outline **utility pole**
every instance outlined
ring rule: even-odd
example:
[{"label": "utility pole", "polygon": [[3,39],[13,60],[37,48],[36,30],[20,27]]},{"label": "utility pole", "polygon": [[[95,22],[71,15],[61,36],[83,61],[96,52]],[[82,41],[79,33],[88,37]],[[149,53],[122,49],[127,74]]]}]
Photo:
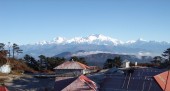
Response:
[{"label": "utility pole", "polygon": [[8,44],[8,55],[10,59],[11,54],[10,53],[10,48],[11,46],[9,41]]}]

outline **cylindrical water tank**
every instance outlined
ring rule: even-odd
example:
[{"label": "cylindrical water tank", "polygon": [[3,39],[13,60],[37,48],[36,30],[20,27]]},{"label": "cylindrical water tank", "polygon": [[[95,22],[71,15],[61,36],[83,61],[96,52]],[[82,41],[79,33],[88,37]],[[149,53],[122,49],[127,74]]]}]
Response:
[{"label": "cylindrical water tank", "polygon": [[0,72],[3,73],[7,73],[7,74],[11,72],[11,68],[10,65],[6,64],[4,66],[3,64],[0,68]]}]

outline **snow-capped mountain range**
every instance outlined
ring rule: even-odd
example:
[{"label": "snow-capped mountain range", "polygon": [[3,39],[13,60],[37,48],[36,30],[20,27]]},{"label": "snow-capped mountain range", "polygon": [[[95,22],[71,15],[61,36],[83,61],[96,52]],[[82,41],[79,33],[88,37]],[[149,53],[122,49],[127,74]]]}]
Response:
[{"label": "snow-capped mountain range", "polygon": [[100,35],[91,35],[87,37],[77,37],[69,39],[68,39],[61,37],[57,37],[55,38],[51,41],[41,41],[35,44],[39,45],[52,44],[64,44],[62,45],[67,44],[89,44],[104,45],[116,45],[129,44],[134,43],[138,41],[146,41],[141,38],[140,37],[137,41],[133,40],[125,42],[124,42],[120,40],[109,37],[99,34]]},{"label": "snow-capped mountain range", "polygon": [[[87,52],[93,52],[97,51],[104,52],[108,52],[114,54],[125,54],[141,56],[148,56],[161,55],[163,51],[170,47],[170,43],[166,42],[148,41],[141,39],[134,40],[128,41],[125,42],[120,40],[105,36],[100,34],[101,35],[91,35],[87,37],[77,37],[69,39],[64,38],[60,37],[55,38],[51,41],[43,41],[33,44],[26,45],[22,45],[21,48],[24,50],[22,55],[29,54],[33,56],[38,56],[42,54],[48,56],[53,56],[63,52],[75,52],[81,50],[83,50]],[[80,52],[79,54],[81,54]]]}]

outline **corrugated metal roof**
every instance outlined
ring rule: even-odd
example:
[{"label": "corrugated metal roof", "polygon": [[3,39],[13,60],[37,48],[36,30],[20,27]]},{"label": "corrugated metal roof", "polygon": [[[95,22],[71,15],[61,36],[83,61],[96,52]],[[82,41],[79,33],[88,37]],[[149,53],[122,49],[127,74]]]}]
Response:
[{"label": "corrugated metal roof", "polygon": [[79,62],[73,61],[67,61],[62,64],[54,68],[55,69],[90,69],[90,67],[86,65]]},{"label": "corrugated metal roof", "polygon": [[114,67],[110,69],[105,72],[106,76],[108,74],[120,75],[124,74],[124,72]]},{"label": "corrugated metal roof", "polygon": [[97,87],[96,83],[91,80],[90,79],[83,75],[80,76],[76,78],[70,77],[61,77],[57,78],[54,88],[54,91],[97,91]]},{"label": "corrugated metal roof", "polygon": [[162,90],[166,91],[170,91],[170,71],[166,71],[166,72],[161,73],[153,77],[155,78],[155,79],[162,89]]},{"label": "corrugated metal roof", "polygon": [[74,77],[56,77],[56,79],[54,87],[54,91],[60,91],[66,87],[78,78]]},{"label": "corrugated metal roof", "polygon": [[134,72],[130,75],[126,74],[128,75],[114,75],[116,74],[105,75],[105,76],[101,84],[100,85],[100,91],[128,91],[126,90],[131,91],[162,91],[161,87],[160,87],[154,79],[153,76],[157,75],[158,74],[159,74],[165,70],[158,69],[148,68],[141,68],[143,69],[138,69],[134,70]]},{"label": "corrugated metal roof", "polygon": [[96,83],[91,80],[85,76],[83,75],[80,76],[74,81],[72,83],[62,90],[63,91],[97,91],[97,87]]},{"label": "corrugated metal roof", "polygon": [[4,86],[0,86],[0,91],[8,91],[8,89]]},{"label": "corrugated metal roof", "polygon": [[91,88],[95,91],[97,91],[97,87],[96,83],[91,80],[85,76],[83,75],[82,74],[79,78],[81,81],[85,83]]}]

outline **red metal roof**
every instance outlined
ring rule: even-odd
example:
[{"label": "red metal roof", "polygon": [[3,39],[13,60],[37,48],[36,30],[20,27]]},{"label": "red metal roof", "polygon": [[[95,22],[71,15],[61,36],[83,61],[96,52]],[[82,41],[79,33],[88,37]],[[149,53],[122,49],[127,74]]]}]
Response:
[{"label": "red metal roof", "polygon": [[4,86],[0,86],[0,91],[8,91],[8,89]]},{"label": "red metal roof", "polygon": [[159,84],[163,91],[170,91],[170,71],[166,71],[166,72],[161,73],[155,76],[154,77],[158,84]]},{"label": "red metal roof", "polygon": [[79,62],[73,61],[67,61],[62,64],[54,68],[55,69],[89,69],[90,67],[86,65]]},{"label": "red metal roof", "polygon": [[91,80],[85,76],[83,75],[82,74],[79,78],[81,81],[85,83],[91,88],[95,91],[97,90],[97,86],[96,83]]},{"label": "red metal roof", "polygon": [[97,91],[97,87],[95,83],[96,82],[94,82],[85,76],[83,75],[80,76],[74,81],[62,90],[63,91]]}]

